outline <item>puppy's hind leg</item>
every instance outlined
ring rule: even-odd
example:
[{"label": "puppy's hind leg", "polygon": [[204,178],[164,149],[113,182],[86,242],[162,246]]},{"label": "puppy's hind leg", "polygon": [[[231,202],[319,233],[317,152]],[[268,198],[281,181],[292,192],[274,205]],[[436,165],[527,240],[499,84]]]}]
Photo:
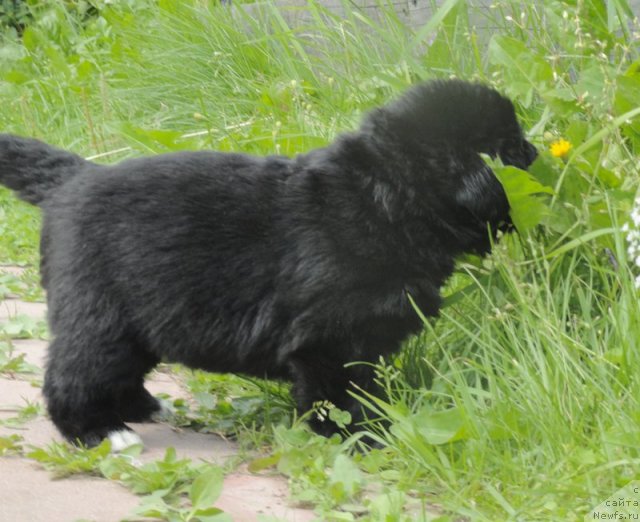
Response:
[{"label": "puppy's hind leg", "polygon": [[129,390],[124,390],[118,398],[116,409],[123,421],[136,423],[151,422],[157,422],[170,419],[174,414],[174,410],[169,402],[155,397],[145,388],[143,382],[140,382],[138,386]]},{"label": "puppy's hind leg", "polygon": [[137,341],[128,354],[130,363],[135,371],[131,374],[136,376],[130,380],[130,385],[124,385],[119,388],[116,400],[116,410],[123,421],[137,423],[158,421],[170,417],[171,408],[166,401],[154,397],[144,386],[145,375],[159,363],[159,358],[145,349],[143,344]]},{"label": "puppy's hind leg", "polygon": [[148,368],[135,357],[135,346],[130,338],[121,333],[115,340],[86,328],[75,335],[61,334],[54,339],[49,348],[49,361],[45,375],[43,391],[51,419],[62,434],[70,441],[91,447],[97,445],[107,437],[112,441],[112,450],[117,451],[132,444],[141,442],[138,436],[126,425],[117,407],[124,391],[135,388]]}]

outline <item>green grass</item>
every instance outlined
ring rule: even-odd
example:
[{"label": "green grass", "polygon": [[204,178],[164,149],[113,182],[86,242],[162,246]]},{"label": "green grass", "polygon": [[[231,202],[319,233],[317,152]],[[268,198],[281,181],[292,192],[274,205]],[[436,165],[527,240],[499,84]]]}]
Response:
[{"label": "green grass", "polygon": [[[379,367],[379,378],[388,391],[387,400],[360,397],[392,422],[388,429],[370,426],[381,447],[368,453],[353,452],[356,440],[324,439],[311,435],[291,413],[286,387],[195,373],[188,382],[198,401],[198,411],[182,411],[181,423],[195,428],[237,434],[246,446],[260,449],[249,465],[256,471],[275,470],[290,477],[293,497],[314,507],[321,520],[549,520],[581,520],[590,509],[630,481],[639,478],[640,451],[640,306],[621,226],[628,218],[638,186],[637,156],[640,150],[638,31],[623,0],[519,3],[506,0],[479,14],[462,1],[444,1],[431,22],[410,32],[385,4],[380,19],[369,19],[354,10],[339,18],[310,3],[311,22],[293,29],[267,4],[263,23],[210,2],[96,2],[100,14],[81,21],[70,3],[33,3],[34,18],[21,39],[6,29],[0,47],[0,129],[35,136],[107,162],[141,154],[199,148],[293,155],[328,142],[340,131],[353,128],[362,112],[384,101],[419,79],[453,75],[492,83],[512,97],[531,140],[543,151],[530,176],[513,169],[495,167],[508,190],[520,234],[503,238],[490,260],[465,259],[445,291],[447,305],[437,321],[426,321],[423,334],[409,341],[401,355]],[[38,213],[0,189],[0,263],[37,264]],[[547,152],[550,142],[563,136],[574,145],[567,157],[557,159]],[[470,21],[493,27],[489,32],[475,30]]]},{"label": "green grass", "polygon": [[15,196],[3,187],[0,191],[0,263],[14,263],[22,265],[32,263],[38,258],[39,233],[40,217],[38,209],[24,203],[15,201]]}]

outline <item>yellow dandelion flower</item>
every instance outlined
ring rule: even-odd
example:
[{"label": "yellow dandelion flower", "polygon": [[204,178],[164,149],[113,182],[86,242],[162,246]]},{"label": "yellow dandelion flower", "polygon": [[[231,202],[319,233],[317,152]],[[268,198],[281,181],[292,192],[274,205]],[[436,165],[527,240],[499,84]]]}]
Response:
[{"label": "yellow dandelion flower", "polygon": [[550,147],[550,151],[553,157],[565,157],[568,153],[571,148],[572,148],[572,144],[568,141],[562,138],[551,143]]}]

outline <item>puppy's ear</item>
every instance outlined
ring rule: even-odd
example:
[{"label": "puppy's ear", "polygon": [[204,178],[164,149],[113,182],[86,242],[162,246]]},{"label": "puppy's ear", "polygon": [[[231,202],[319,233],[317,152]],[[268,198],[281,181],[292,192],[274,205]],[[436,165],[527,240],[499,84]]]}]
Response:
[{"label": "puppy's ear", "polygon": [[473,168],[467,170],[460,180],[455,196],[455,200],[458,205],[470,213],[477,222],[482,223],[498,224],[502,221],[509,221],[509,204],[505,191],[491,169],[484,161],[480,160]]}]

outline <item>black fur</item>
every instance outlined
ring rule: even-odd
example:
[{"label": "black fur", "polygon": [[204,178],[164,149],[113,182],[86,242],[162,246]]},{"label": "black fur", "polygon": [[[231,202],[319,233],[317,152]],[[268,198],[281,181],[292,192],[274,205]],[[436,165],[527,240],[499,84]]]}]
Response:
[{"label": "black fur", "polygon": [[[509,222],[509,207],[504,191],[478,153],[500,156],[504,162],[525,168],[535,159],[536,149],[524,139],[511,102],[488,87],[456,81],[437,81],[418,85],[396,101],[367,115],[359,131],[342,135],[330,146],[292,158],[206,152],[184,152],[131,160],[112,166],[99,166],[36,141],[7,135],[0,135],[0,181],[44,210],[42,283],[46,286],[52,336],[44,392],[52,420],[68,439],[95,445],[111,431],[126,429],[125,422],[147,419],[159,406],[144,388],[144,375],[161,360],[179,362],[193,368],[292,380],[299,410],[308,410],[315,401],[327,400],[361,418],[360,408],[347,392],[352,383],[369,390],[373,381],[368,365],[344,366],[351,361],[369,362],[398,349],[402,340],[422,327],[406,295],[410,294],[426,315],[437,315],[441,300],[439,289],[453,269],[455,257],[465,252],[487,253],[498,229]],[[312,425],[320,433],[332,433],[336,427],[314,418]]]}]

